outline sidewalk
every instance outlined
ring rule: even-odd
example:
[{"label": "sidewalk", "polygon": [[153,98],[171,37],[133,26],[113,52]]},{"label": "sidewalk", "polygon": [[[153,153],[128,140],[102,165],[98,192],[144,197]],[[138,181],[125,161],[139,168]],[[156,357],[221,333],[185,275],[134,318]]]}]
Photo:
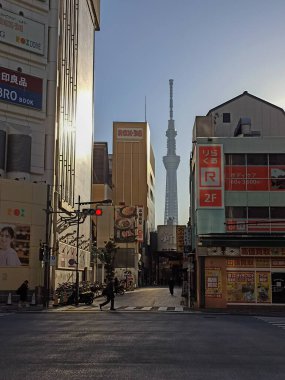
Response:
[{"label": "sidewalk", "polygon": [[[181,307],[181,288],[176,287],[174,290],[174,295],[171,296],[167,287],[150,287],[138,288],[133,291],[129,291],[122,295],[116,295],[115,300],[115,308],[134,307],[140,308],[147,307],[157,308],[162,307],[166,307],[170,308]],[[194,311],[203,314],[218,314],[239,315],[262,316],[268,316],[285,317],[285,306],[272,306],[260,305],[254,306],[242,305],[238,306],[232,305],[225,309],[188,309],[185,304],[183,307],[184,311]],[[33,305],[27,308],[18,308],[18,304],[7,305],[5,304],[0,304],[0,312],[38,312],[50,310],[60,309],[64,310],[65,306],[53,307],[53,303],[51,300],[50,305],[48,310],[41,305]],[[90,310],[99,310],[99,304],[103,302],[104,297],[100,296],[95,299],[93,305],[90,306]],[[79,304],[79,306],[77,307],[70,305],[68,307],[79,309],[88,307],[84,304]],[[109,305],[106,305],[107,310]]]}]

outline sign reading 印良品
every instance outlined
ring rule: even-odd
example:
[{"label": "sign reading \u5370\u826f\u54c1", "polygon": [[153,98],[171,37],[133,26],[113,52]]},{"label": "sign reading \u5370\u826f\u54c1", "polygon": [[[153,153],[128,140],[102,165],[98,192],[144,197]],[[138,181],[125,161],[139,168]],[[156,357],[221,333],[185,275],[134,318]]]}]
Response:
[{"label": "sign reading \u5370\u826f\u54c1", "polygon": [[8,69],[6,68],[0,67],[0,101],[3,101],[39,110],[43,109],[42,108],[42,100],[43,80],[39,78]]}]

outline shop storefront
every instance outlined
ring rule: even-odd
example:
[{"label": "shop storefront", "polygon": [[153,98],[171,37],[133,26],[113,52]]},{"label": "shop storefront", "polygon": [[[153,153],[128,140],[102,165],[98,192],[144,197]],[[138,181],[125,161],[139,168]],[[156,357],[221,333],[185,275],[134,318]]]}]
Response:
[{"label": "shop storefront", "polygon": [[205,257],[205,271],[203,276],[205,289],[205,307],[226,307],[232,305],[276,305],[285,304],[285,248],[273,248],[243,247],[232,250],[235,256],[218,257],[210,256]]}]

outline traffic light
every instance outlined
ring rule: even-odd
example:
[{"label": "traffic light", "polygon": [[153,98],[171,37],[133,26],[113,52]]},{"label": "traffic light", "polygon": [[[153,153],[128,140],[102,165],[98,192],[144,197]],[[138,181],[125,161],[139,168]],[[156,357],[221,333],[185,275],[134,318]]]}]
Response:
[{"label": "traffic light", "polygon": [[95,215],[98,216],[102,216],[103,212],[101,208],[96,208],[95,211]]},{"label": "traffic light", "polygon": [[98,216],[102,216],[103,212],[101,208],[98,208],[94,209],[83,209],[82,211],[83,215],[87,216],[87,215],[91,216],[94,215]]}]

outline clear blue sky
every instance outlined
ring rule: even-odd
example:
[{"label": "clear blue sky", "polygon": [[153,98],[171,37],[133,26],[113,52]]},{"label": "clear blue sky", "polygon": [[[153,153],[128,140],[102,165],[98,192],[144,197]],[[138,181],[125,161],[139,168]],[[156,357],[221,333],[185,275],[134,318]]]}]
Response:
[{"label": "clear blue sky", "polygon": [[112,153],[112,121],[144,121],[144,101],[147,96],[147,119],[151,129],[151,138],[156,160],[156,225],[163,224],[164,216],[165,188],[166,173],[161,159],[166,153],[166,133],[169,116],[169,79],[174,79],[174,116],[177,133],[177,153],[181,158],[177,174],[178,182],[179,224],[186,224],[188,219],[189,197],[189,162],[192,132],[195,116],[204,115],[212,108],[246,91],[285,109],[285,0],[109,0],[101,0],[101,31],[96,33],[95,86],[95,141],[108,141],[109,152]]}]

